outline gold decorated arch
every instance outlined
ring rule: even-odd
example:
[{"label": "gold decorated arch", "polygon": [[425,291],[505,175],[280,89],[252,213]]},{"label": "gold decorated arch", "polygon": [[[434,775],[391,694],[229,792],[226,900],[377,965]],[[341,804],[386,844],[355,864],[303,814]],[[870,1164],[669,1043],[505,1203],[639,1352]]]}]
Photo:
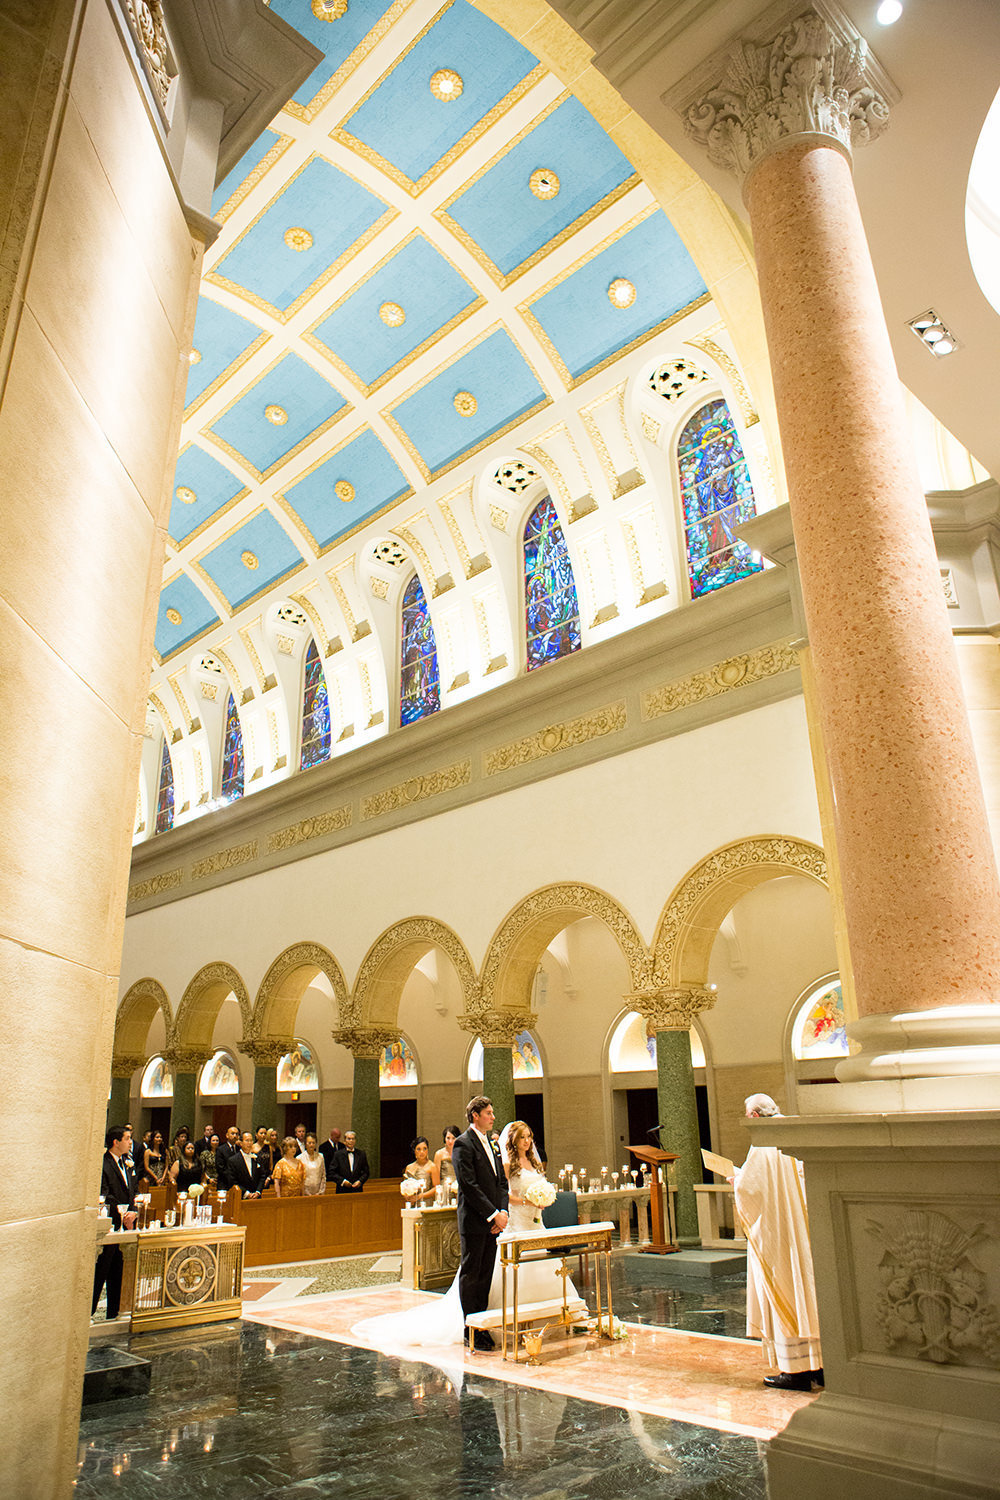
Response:
[{"label": "gold decorated arch", "polygon": [[706,857],[681,880],[668,900],[660,919],[654,943],[655,982],[666,987],[705,986],[712,949],[723,920],[739,898],[766,881],[791,874],[801,875],[828,886],[827,860],[823,848],[812,843],[783,836],[760,836],[727,844]]},{"label": "gold decorated arch", "polygon": [[178,1010],[174,1030],[173,1041],[176,1046],[199,1049],[209,1055],[213,1049],[213,1033],[220,1008],[231,993],[236,997],[240,1010],[242,1039],[252,1035],[252,1009],[246,985],[236,969],[224,962],[214,962],[203,967],[187,985]]},{"label": "gold decorated arch", "polygon": [[478,987],[474,967],[465,946],[453,929],[430,917],[414,917],[393,925],[382,934],[370,948],[360,967],[351,999],[349,1025],[396,1028],[403,989],[417,963],[433,949],[443,952],[451,962],[459,979],[466,1009],[474,1004]]},{"label": "gold decorated arch", "polygon": [[115,1056],[146,1057],[149,1028],[158,1012],[164,1016],[166,1045],[170,1044],[174,1021],[168,997],[163,986],[150,976],[134,982],[120,1002],[116,1016],[113,1052]]},{"label": "gold decorated arch", "polygon": [[651,983],[651,956],[628,912],[608,894],[590,885],[568,883],[544,887],[524,899],[503,920],[490,943],[483,966],[480,1003],[483,1013],[530,1012],[534,979],[541,957],[556,935],[573,922],[589,916],[599,919],[615,938],[629,967],[632,987],[637,991]]},{"label": "gold decorated arch", "polygon": [[261,984],[253,1008],[252,1037],[256,1039],[294,1037],[298,1011],[303,995],[320,973],[326,977],[333,991],[337,1013],[332,1019],[334,1026],[341,1025],[348,1006],[348,990],[342,969],[333,955],[322,945],[302,941],[285,949],[270,966]]}]

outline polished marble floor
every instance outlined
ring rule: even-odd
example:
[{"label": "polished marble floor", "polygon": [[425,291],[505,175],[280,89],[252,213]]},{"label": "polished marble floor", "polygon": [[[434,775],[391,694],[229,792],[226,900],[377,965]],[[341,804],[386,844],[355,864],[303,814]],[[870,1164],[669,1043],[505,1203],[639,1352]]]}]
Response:
[{"label": "polished marble floor", "polygon": [[153,1362],[151,1395],[85,1415],[81,1430],[77,1497],[187,1500],[210,1494],[216,1500],[341,1497],[345,1500],[451,1500],[479,1494],[509,1500],[601,1500],[630,1496],[685,1500],[764,1500],[766,1493],[759,1443],[752,1438],[488,1377],[476,1372],[447,1373],[421,1361],[407,1360],[277,1327],[246,1322],[202,1331],[145,1337],[141,1349]]}]

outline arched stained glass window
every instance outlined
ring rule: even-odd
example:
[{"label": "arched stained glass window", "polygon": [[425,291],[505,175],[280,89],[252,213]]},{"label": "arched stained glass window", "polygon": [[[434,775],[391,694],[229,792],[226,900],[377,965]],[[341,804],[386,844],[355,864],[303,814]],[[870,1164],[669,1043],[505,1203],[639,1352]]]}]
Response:
[{"label": "arched stained glass window", "polygon": [[310,639],[305,657],[304,676],[300,769],[307,769],[329,759],[331,747],[331,730],[328,691],[320,655],[314,639]]},{"label": "arched stained glass window", "polygon": [[400,722],[405,726],[440,709],[439,669],[434,631],[419,576],[414,574],[403,595],[401,619],[401,689]]},{"label": "arched stained glass window", "polygon": [[223,754],[223,766],[220,793],[221,797],[231,800],[241,797],[244,791],[244,753],[242,733],[238,714],[233,695],[228,697]]},{"label": "arched stained glass window", "polygon": [[174,785],[171,759],[166,739],[163,740],[161,764],[158,788],[155,827],[155,833],[172,830],[174,819]]},{"label": "arched stained glass window", "polygon": [[678,442],[678,462],[684,518],[688,572],[692,597],[697,597],[762,569],[763,564],[746,544],[736,537],[736,527],[756,514],[754,496],[745,458],[727,403],[719,397],[699,409],[686,424]]},{"label": "arched stained glass window", "polygon": [[581,645],[579,605],[569,554],[555,508],[550,498],[545,495],[529,516],[524,533],[524,563],[527,667],[528,671],[579,649]]}]

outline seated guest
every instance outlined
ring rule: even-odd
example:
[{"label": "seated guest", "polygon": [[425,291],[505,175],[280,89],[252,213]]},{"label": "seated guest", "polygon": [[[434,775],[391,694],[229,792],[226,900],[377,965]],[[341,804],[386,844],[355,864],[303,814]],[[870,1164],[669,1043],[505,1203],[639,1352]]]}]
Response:
[{"label": "seated guest", "polygon": [[404,1170],[403,1178],[413,1178],[423,1181],[425,1185],[424,1190],[414,1196],[410,1201],[416,1203],[433,1201],[435,1195],[436,1179],[436,1168],[429,1158],[429,1144],[426,1137],[417,1137],[410,1147],[414,1154],[414,1159]]},{"label": "seated guest", "polygon": [[[133,1228],[138,1218],[134,1208],[135,1182],[126,1158],[131,1144],[131,1134],[127,1126],[111,1126],[106,1133],[106,1149],[103,1161],[100,1192],[107,1206],[115,1230]],[[107,1316],[109,1320],[119,1316],[124,1263],[120,1246],[104,1244],[98,1256],[95,1267],[92,1304],[92,1316],[96,1313],[101,1291],[107,1287]]]},{"label": "seated guest", "polygon": [[356,1145],[356,1133],[348,1130],[344,1138],[344,1146],[334,1161],[334,1180],[337,1193],[348,1192],[360,1192],[370,1175],[366,1153]]},{"label": "seated guest", "polygon": [[327,1180],[333,1180],[333,1159],[342,1147],[342,1136],[339,1127],[333,1127],[330,1131],[328,1139],[322,1142],[319,1149],[326,1166]]},{"label": "seated guest", "polygon": [[456,1180],[452,1159],[452,1149],[455,1141],[462,1132],[458,1126],[450,1126],[445,1128],[443,1135],[444,1145],[435,1153],[434,1160],[438,1182],[446,1184]]},{"label": "seated guest", "polygon": [[161,1186],[164,1180],[166,1171],[165,1150],[165,1142],[161,1132],[157,1131],[152,1135],[152,1141],[146,1147],[143,1153],[143,1161],[142,1176],[145,1182],[155,1186]]},{"label": "seated guest", "polygon": [[319,1195],[325,1193],[326,1185],[326,1169],[324,1159],[319,1153],[315,1134],[307,1133],[305,1151],[299,1158],[305,1172],[303,1191],[305,1196]]},{"label": "seated guest", "polygon": [[209,1138],[208,1145],[198,1152],[204,1175],[203,1182],[214,1191],[218,1189],[217,1154],[220,1144],[219,1136],[213,1132]]},{"label": "seated guest", "polygon": [[275,1194],[277,1197],[294,1198],[302,1197],[305,1178],[305,1169],[302,1161],[298,1159],[298,1143],[295,1137],[287,1137],[283,1142],[283,1158],[277,1163],[273,1174]]},{"label": "seated guest", "polygon": [[189,1141],[185,1143],[182,1156],[175,1161],[169,1169],[169,1176],[177,1191],[186,1193],[193,1183],[203,1183],[204,1169],[198,1157],[195,1141]]},{"label": "seated guest", "polygon": [[262,1166],[253,1152],[254,1138],[252,1132],[246,1131],[241,1135],[239,1149],[228,1160],[228,1169],[229,1185],[240,1187],[243,1198],[256,1198],[260,1196],[263,1178]]}]

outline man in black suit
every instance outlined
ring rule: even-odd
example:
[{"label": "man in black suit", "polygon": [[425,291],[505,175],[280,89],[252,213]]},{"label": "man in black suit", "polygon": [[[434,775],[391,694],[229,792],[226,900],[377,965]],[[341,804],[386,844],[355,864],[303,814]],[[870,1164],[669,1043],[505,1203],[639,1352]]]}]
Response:
[{"label": "man in black suit", "polygon": [[351,1130],[345,1134],[343,1147],[333,1160],[333,1177],[337,1193],[361,1192],[370,1175],[366,1152],[356,1147],[356,1134]]},{"label": "man in black suit", "polygon": [[[475,1096],[467,1106],[468,1129],[454,1142],[452,1160],[458,1187],[457,1216],[461,1247],[459,1290],[464,1316],[486,1309],[496,1255],[497,1238],[507,1224],[508,1189],[499,1149],[489,1137],[495,1123],[492,1102],[484,1096]],[[475,1331],[475,1348],[489,1349],[495,1346],[491,1335],[484,1331]]]},{"label": "man in black suit", "polygon": [[[128,1126],[111,1126],[106,1133],[106,1149],[103,1161],[100,1192],[110,1213],[114,1230],[131,1229],[137,1220],[134,1205],[135,1180],[127,1159],[132,1145],[131,1132]],[[107,1287],[107,1316],[110,1321],[119,1316],[124,1262],[120,1246],[104,1244],[98,1256],[95,1267],[92,1307],[92,1317],[96,1312],[102,1288]]]},{"label": "man in black suit", "polygon": [[334,1181],[333,1164],[335,1158],[343,1148],[341,1132],[338,1127],[332,1127],[329,1136],[318,1148],[325,1162],[327,1181]]},{"label": "man in black suit", "polygon": [[228,1158],[227,1169],[229,1185],[240,1187],[243,1198],[255,1198],[260,1196],[263,1179],[263,1164],[253,1152],[254,1138],[252,1131],[246,1131],[241,1135],[239,1148]]},{"label": "man in black suit", "polygon": [[238,1129],[235,1125],[227,1129],[225,1141],[221,1143],[216,1152],[216,1169],[219,1191],[227,1191],[232,1184],[230,1177],[230,1169],[232,1157],[239,1152],[239,1145],[240,1137]]}]

